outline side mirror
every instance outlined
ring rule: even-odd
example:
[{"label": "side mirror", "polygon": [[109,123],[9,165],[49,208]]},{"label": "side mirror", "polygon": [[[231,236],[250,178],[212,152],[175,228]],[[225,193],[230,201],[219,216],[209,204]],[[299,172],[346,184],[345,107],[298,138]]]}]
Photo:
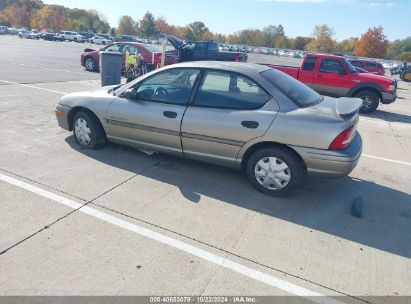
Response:
[{"label": "side mirror", "polygon": [[130,88],[132,89],[127,89],[121,96],[121,97],[129,99],[137,99],[138,96],[137,91],[135,88]]}]

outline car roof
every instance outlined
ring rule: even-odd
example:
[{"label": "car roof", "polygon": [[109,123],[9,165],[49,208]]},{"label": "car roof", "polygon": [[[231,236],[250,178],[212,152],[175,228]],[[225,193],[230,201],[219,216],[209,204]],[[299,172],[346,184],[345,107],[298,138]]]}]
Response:
[{"label": "car roof", "polygon": [[237,62],[231,62],[209,61],[195,61],[193,62],[187,62],[170,65],[169,67],[199,68],[215,69],[235,72],[250,75],[258,74],[264,71],[272,69],[262,64],[247,63]]}]

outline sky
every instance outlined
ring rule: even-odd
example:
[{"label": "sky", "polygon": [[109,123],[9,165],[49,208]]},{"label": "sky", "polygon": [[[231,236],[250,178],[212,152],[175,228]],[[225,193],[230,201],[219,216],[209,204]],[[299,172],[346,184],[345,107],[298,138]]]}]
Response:
[{"label": "sky", "polygon": [[112,27],[116,26],[121,15],[130,15],[136,20],[141,19],[145,12],[149,10],[157,17],[164,16],[170,24],[183,26],[195,21],[203,21],[210,30],[217,33],[229,34],[246,28],[261,29],[270,24],[282,24],[285,29],[286,35],[291,37],[302,36],[310,36],[316,24],[327,24],[333,28],[336,40],[341,40],[351,37],[358,37],[370,27],[382,25],[385,34],[389,40],[402,39],[411,36],[411,28],[408,23],[411,18],[411,0],[216,0],[122,0],[118,1],[108,0],[42,0],[47,4],[59,4],[72,8],[95,9],[105,15]]}]

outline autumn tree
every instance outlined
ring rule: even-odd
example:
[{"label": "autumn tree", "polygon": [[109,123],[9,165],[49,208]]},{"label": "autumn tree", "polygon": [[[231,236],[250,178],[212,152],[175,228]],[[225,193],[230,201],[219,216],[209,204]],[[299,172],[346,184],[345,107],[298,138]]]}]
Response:
[{"label": "autumn tree", "polygon": [[158,17],[155,22],[156,27],[156,31],[161,35],[165,36],[166,35],[176,35],[176,27],[169,24],[164,16],[160,16],[162,17]]},{"label": "autumn tree", "polygon": [[149,11],[148,10],[138,24],[139,34],[146,38],[151,37],[157,36],[157,32],[155,18],[151,12]]},{"label": "autumn tree", "polygon": [[334,51],[335,43],[335,41],[331,38],[334,34],[333,30],[328,26],[324,24],[320,25],[316,25],[314,30],[312,34],[312,36],[313,40],[306,45],[306,49],[310,51],[314,51],[318,52],[329,53]]},{"label": "autumn tree", "polygon": [[136,23],[132,17],[127,15],[120,17],[119,24],[117,28],[117,34],[120,35],[136,35]]},{"label": "autumn tree", "polygon": [[383,33],[383,28],[381,26],[377,27],[369,28],[367,32],[362,35],[355,47],[353,54],[356,56],[368,57],[373,58],[385,58],[387,53],[388,41]]}]

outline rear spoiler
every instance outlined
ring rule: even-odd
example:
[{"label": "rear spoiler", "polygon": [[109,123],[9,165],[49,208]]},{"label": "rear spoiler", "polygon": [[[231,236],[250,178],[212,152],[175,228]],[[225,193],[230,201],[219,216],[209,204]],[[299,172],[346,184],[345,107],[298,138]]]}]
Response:
[{"label": "rear spoiler", "polygon": [[336,113],[341,116],[349,115],[359,111],[359,110],[363,104],[363,103],[362,99],[358,98],[341,97],[337,99],[336,104]]}]

